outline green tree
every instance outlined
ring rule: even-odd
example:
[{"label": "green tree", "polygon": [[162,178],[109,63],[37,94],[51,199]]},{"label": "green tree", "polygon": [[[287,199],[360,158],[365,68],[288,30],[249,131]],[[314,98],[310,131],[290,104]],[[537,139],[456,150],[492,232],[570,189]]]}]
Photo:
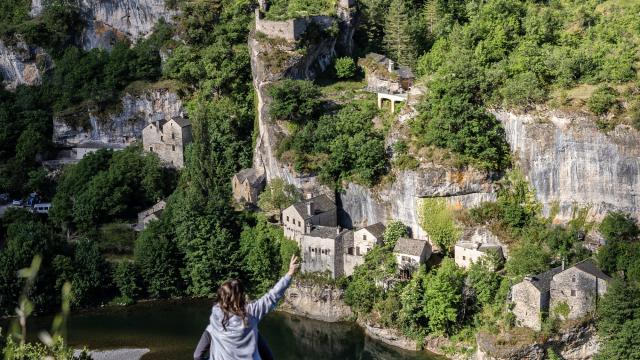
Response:
[{"label": "green tree", "polygon": [[471,265],[468,272],[468,279],[471,286],[475,292],[475,296],[480,306],[484,306],[493,304],[501,282],[501,276],[495,271],[498,263],[491,257],[483,257],[479,260]]},{"label": "green tree", "polygon": [[422,227],[427,233],[432,241],[436,245],[446,254],[450,252],[453,246],[458,240],[461,234],[460,230],[453,218],[453,213],[444,199],[432,198],[423,199],[422,210],[422,219],[421,223]]},{"label": "green tree", "polygon": [[508,275],[512,277],[519,277],[529,275],[533,275],[547,270],[550,266],[551,260],[549,255],[541,245],[531,242],[525,242],[520,244],[511,251],[509,258],[506,263],[505,267]]},{"label": "green tree", "polygon": [[384,243],[385,247],[392,249],[394,248],[396,243],[399,238],[408,236],[407,226],[398,220],[393,220],[386,225],[385,230],[383,235]]},{"label": "green tree", "polygon": [[141,295],[140,278],[138,269],[135,263],[128,261],[122,261],[115,266],[113,274],[113,281],[120,294],[122,300],[127,303],[135,301]]},{"label": "green tree", "polygon": [[462,290],[464,283],[464,276],[462,270],[458,268],[454,261],[449,258],[445,258],[438,269],[432,270],[425,282],[424,309],[424,313],[429,321],[428,327],[431,332],[438,334],[451,334],[457,326],[458,313],[462,300]]},{"label": "green tree", "polygon": [[355,63],[352,58],[348,57],[342,57],[336,59],[335,64],[335,69],[337,78],[342,79],[346,79],[351,78],[355,75],[356,71],[356,67]]},{"label": "green tree", "polygon": [[321,105],[320,90],[312,82],[304,80],[294,80],[286,79],[274,84],[269,88],[268,93],[273,100],[269,108],[269,114],[275,119],[281,119],[301,123],[306,121],[316,115]]},{"label": "green tree", "polygon": [[597,88],[590,97],[587,102],[587,105],[590,111],[597,115],[601,115],[607,112],[613,108],[617,105],[617,98],[618,94],[616,90],[609,86],[604,85]]},{"label": "green tree", "polygon": [[387,53],[390,57],[402,65],[412,66],[416,60],[416,52],[410,28],[409,10],[405,0],[392,0],[387,13],[384,28],[384,42]]},{"label": "green tree", "polygon": [[400,311],[399,321],[404,333],[409,336],[417,337],[426,335],[428,327],[428,317],[425,311],[424,303],[427,275],[423,269],[420,269],[414,273],[411,280],[403,290],[401,296],[401,301],[402,307]]},{"label": "green tree", "polygon": [[284,240],[284,236],[282,228],[269,224],[264,217],[259,217],[257,224],[253,227],[245,227],[241,234],[240,243],[243,261],[244,272],[249,276],[251,290],[257,294],[262,294],[269,290],[279,278],[282,264],[280,243]]},{"label": "green tree", "polygon": [[385,286],[388,282],[396,276],[397,268],[395,257],[389,248],[379,246],[374,246],[365,256],[364,263],[356,267],[349,283],[345,291],[345,302],[353,308],[357,313],[366,314],[370,312],[377,300],[383,297],[381,286]]},{"label": "green tree", "polygon": [[281,215],[282,211],[289,206],[295,203],[301,199],[301,195],[295,186],[287,183],[282,178],[273,178],[267,185],[264,190],[259,196],[258,204],[261,209],[267,212],[273,212],[277,211],[278,217],[282,223]]},{"label": "green tree", "polygon": [[607,294],[603,297],[598,310],[598,333],[603,342],[601,350],[596,358],[604,360],[605,359],[619,360],[626,359],[640,359],[640,289],[637,280],[630,282],[619,279],[615,279],[608,288]]}]

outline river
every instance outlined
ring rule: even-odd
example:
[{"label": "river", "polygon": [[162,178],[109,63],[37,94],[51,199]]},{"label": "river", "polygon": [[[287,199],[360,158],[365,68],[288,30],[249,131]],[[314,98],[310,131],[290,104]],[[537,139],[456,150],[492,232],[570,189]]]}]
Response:
[{"label": "river", "polygon": [[[192,359],[192,352],[207,323],[211,301],[167,301],[147,302],[125,307],[108,307],[74,314],[69,318],[68,341],[74,348],[86,346],[92,349],[147,348],[152,350],[142,360],[167,360]],[[367,337],[357,325],[350,323],[326,323],[279,312],[268,315],[261,323],[259,328],[277,359],[308,359],[312,360],[375,359],[432,360],[443,359],[429,353],[404,351],[387,345]],[[50,325],[50,318],[32,318],[29,322],[30,334],[36,334],[38,329],[47,329]]]}]

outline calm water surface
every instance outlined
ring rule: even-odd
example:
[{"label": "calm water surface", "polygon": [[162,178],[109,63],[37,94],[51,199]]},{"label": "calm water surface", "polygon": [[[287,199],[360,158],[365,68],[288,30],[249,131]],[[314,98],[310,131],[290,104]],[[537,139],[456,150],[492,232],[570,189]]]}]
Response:
[{"label": "calm water surface", "polygon": [[[73,315],[69,321],[69,343],[75,347],[86,346],[93,349],[108,349],[128,347],[147,348],[153,350],[142,360],[165,360],[192,359],[192,352],[207,323],[211,301],[168,301],[144,303],[128,307],[111,307]],[[394,348],[366,337],[360,328],[350,323],[325,323],[282,313],[272,313],[261,322],[260,330],[272,349],[277,359],[381,359],[434,360],[442,358],[423,352],[409,352]],[[30,321],[30,332],[36,333],[36,329],[50,327],[50,319],[36,318]]]}]

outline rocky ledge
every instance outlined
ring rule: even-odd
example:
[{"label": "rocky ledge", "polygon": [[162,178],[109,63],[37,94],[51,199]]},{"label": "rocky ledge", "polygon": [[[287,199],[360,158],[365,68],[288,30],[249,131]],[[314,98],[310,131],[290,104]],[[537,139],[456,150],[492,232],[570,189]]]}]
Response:
[{"label": "rocky ledge", "polygon": [[297,315],[317,320],[328,322],[332,322],[345,321],[351,318],[353,314],[349,306],[344,303],[344,290],[328,285],[307,284],[297,281],[287,291],[283,302],[280,307],[280,310]]},{"label": "rocky ledge", "polygon": [[17,86],[22,85],[32,86],[41,84],[43,74],[54,66],[51,58],[42,48],[29,45],[22,41],[18,41],[14,44],[8,44],[0,39],[0,78],[5,88],[9,90],[14,90]]},{"label": "rocky ledge", "polygon": [[[141,359],[144,355],[150,352],[150,349],[117,349],[115,350],[109,350],[91,351],[89,352],[91,356],[94,360],[137,360]],[[76,356],[80,354],[81,350],[76,350],[75,353]]]}]

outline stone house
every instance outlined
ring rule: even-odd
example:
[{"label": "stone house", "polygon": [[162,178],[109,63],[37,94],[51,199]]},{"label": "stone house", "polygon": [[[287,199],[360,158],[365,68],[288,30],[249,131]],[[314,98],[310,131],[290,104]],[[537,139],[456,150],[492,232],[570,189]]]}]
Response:
[{"label": "stone house", "polygon": [[261,174],[260,175],[252,168],[248,168],[240,171],[233,176],[232,183],[233,196],[236,202],[240,203],[257,204],[259,193],[264,189],[266,181],[265,176]]},{"label": "stone house", "polygon": [[410,68],[405,66],[400,66],[396,68],[395,62],[383,55],[374,53],[370,53],[357,62],[365,71],[365,79],[367,82],[367,90],[374,92],[381,92],[391,94],[400,94],[408,92],[413,86],[415,76]]},{"label": "stone house", "polygon": [[493,253],[499,260],[504,258],[502,246],[496,243],[497,241],[497,237],[489,232],[486,228],[473,228],[471,229],[466,229],[458,242],[454,247],[454,258],[457,265],[464,268],[468,268],[471,264],[477,262],[480,258]]},{"label": "stone house", "polygon": [[181,117],[176,117],[168,121],[157,121],[149,124],[142,130],[143,148],[147,151],[156,153],[163,162],[173,167],[180,168],[184,168],[184,149],[192,140],[192,133],[190,121]]},{"label": "stone house", "polygon": [[[550,308],[553,314],[563,320],[573,319],[577,319],[592,313],[595,311],[598,299],[606,293],[611,278],[600,270],[592,259],[587,259],[553,276],[550,285]],[[568,313],[563,313],[560,309],[565,303],[568,307]]]},{"label": "stone house", "polygon": [[393,253],[396,258],[401,277],[405,279],[410,277],[413,272],[422,264],[424,264],[431,255],[432,251],[431,246],[426,240],[403,238],[399,238],[394,248]]},{"label": "stone house", "polygon": [[163,212],[166,207],[166,200],[161,200],[150,208],[138,213],[138,223],[134,226],[134,230],[138,231],[142,231],[146,227],[148,223],[154,220],[159,220]]},{"label": "stone house", "polygon": [[337,208],[333,200],[326,195],[322,195],[307,199],[290,206],[282,211],[282,219],[285,237],[300,243],[304,234],[308,234],[314,226],[318,226],[333,227],[337,226]]},{"label": "stone house", "polygon": [[[534,276],[528,276],[521,282],[511,287],[511,300],[513,304],[512,312],[515,316],[517,325],[531,328],[535,330],[541,330],[543,314],[549,313],[550,308],[555,314],[559,310],[558,305],[564,303],[568,305],[567,319],[574,319],[585,315],[595,310],[597,298],[606,292],[607,282],[611,279],[599,270],[593,261],[589,259],[567,269],[563,265]],[[557,314],[563,318],[562,314]]]},{"label": "stone house", "polygon": [[342,230],[338,227],[330,226],[313,226],[308,233],[303,234],[300,242],[300,246],[302,257],[301,271],[305,273],[312,272],[329,274],[333,278],[339,277],[344,275],[343,254],[343,241],[345,237],[353,236],[352,230]]},{"label": "stone house", "polygon": [[364,257],[371,249],[375,244],[382,245],[383,243],[383,235],[386,227],[381,223],[377,223],[354,231],[350,230],[343,235],[344,259],[344,273],[347,277],[353,274],[355,267],[364,263]]}]

